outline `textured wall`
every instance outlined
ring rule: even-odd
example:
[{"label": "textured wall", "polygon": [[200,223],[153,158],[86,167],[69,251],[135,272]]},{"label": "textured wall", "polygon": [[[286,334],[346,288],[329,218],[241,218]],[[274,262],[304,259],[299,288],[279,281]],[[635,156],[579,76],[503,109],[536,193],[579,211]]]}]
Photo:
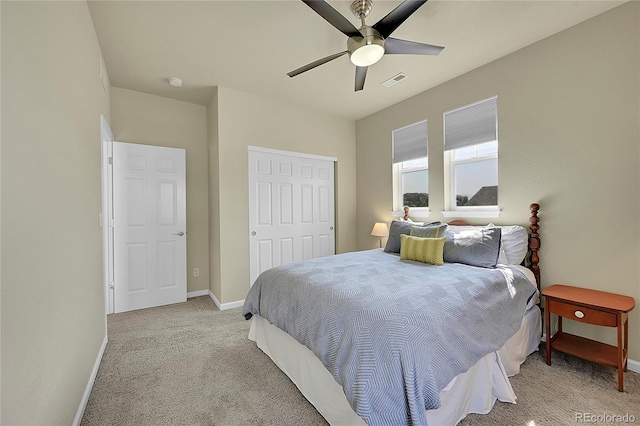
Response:
[{"label": "textured wall", "polygon": [[[560,283],[620,293],[634,297],[640,306],[640,151],[640,102],[640,2],[629,2],[606,13],[552,36],[357,122],[358,249],[375,248],[377,240],[369,235],[373,222],[391,220],[392,201],[391,130],[428,118],[430,167],[429,176],[430,220],[444,220],[441,213],[444,208],[443,155],[443,112],[494,95],[498,95],[499,135],[499,203],[502,213],[494,222],[500,224],[527,224],[530,202],[540,202],[542,248],[540,252],[543,287]],[[615,330],[573,323],[568,324],[567,329],[592,338],[615,342]],[[640,362],[640,308],[630,314],[630,357]]]},{"label": "textured wall", "polygon": [[1,42],[2,60],[2,165],[2,237],[2,289],[1,424],[69,424],[73,422],[102,345],[106,338],[106,326],[102,256],[102,236],[99,220],[101,209],[100,114],[109,119],[110,104],[109,87],[103,88],[100,78],[99,64],[100,50],[86,2],[2,2]]},{"label": "textured wall", "polygon": [[[220,223],[221,294],[215,294],[219,301],[225,303],[244,299],[249,289],[248,171],[248,145],[296,152],[337,157],[336,180],[336,252],[354,251],[356,247],[355,160],[355,126],[353,122],[320,114],[291,105],[284,104],[226,88],[218,87],[218,162]],[[212,171],[216,169],[216,165],[209,165]]]},{"label": "textured wall", "polygon": [[[117,141],[186,149],[187,239],[187,292],[207,290],[209,286],[208,187],[207,107],[129,90],[113,87],[112,92],[112,123],[111,128]],[[194,268],[199,268],[200,276],[194,277],[193,272]]]}]

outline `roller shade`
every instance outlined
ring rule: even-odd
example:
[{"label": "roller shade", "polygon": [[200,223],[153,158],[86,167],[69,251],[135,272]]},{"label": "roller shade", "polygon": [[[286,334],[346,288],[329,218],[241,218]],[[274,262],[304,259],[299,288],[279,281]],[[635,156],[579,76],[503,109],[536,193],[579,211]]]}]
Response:
[{"label": "roller shade", "polygon": [[497,140],[497,96],[489,99],[472,104],[444,113],[445,139],[445,151],[461,148],[469,146]]},{"label": "roller shade", "polygon": [[393,163],[399,163],[405,161],[426,157],[428,153],[427,120],[399,129],[393,131]]}]

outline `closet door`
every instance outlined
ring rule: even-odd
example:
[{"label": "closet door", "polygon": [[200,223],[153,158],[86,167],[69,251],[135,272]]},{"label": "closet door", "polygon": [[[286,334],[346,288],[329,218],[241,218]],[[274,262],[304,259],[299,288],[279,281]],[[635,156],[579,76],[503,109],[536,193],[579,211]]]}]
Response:
[{"label": "closet door", "polygon": [[249,155],[250,265],[251,269],[250,278],[252,285],[259,274],[267,269],[292,262],[335,254],[335,230],[334,169],[335,159],[323,157],[249,147]]}]

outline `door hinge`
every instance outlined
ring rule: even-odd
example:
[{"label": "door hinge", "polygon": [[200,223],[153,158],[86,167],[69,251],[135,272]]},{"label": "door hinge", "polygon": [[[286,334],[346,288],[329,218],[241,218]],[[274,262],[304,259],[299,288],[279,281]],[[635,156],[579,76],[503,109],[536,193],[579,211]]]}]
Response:
[{"label": "door hinge", "polygon": [[113,165],[113,157],[109,157],[108,162],[109,165]]},{"label": "door hinge", "polygon": [[112,290],[114,289],[115,284],[112,280],[109,284],[109,289]]},{"label": "door hinge", "polygon": [[109,227],[113,228],[114,226],[114,221],[115,220],[111,219],[109,221]]}]

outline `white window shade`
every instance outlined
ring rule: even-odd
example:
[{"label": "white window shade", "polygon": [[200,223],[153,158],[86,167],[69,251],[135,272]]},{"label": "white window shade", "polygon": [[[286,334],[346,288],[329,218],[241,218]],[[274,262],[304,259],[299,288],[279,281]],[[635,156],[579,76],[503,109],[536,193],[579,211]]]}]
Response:
[{"label": "white window shade", "polygon": [[399,129],[393,131],[393,164],[398,163],[428,156],[428,150],[427,121],[423,121],[403,128]]},{"label": "white window shade", "polygon": [[461,148],[469,146],[497,140],[497,97],[492,98],[450,111],[444,114],[445,138],[445,151]]}]

